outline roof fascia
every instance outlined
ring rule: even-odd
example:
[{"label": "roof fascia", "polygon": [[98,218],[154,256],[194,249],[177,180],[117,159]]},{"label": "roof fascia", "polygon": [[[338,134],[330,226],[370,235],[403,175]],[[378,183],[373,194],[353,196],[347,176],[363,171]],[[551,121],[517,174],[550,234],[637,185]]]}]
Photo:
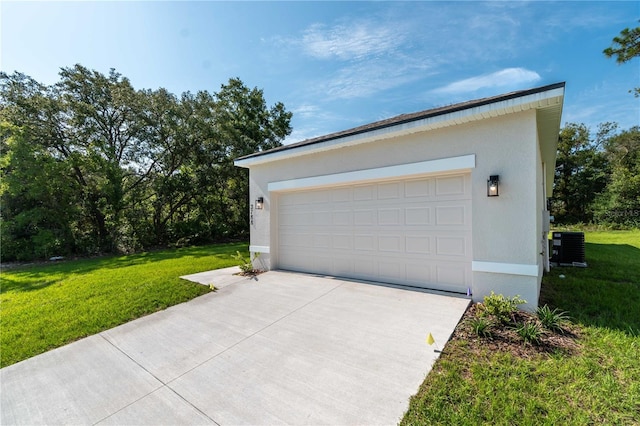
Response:
[{"label": "roof fascia", "polygon": [[340,148],[441,128],[533,109],[557,108],[557,104],[562,105],[564,94],[564,84],[552,85],[548,90],[532,92],[526,91],[522,95],[477,105],[429,116],[427,111],[427,117],[395,123],[382,127],[337,137],[305,145],[301,145],[287,149],[275,150],[271,152],[258,153],[243,157],[233,161],[236,166],[249,168],[253,166],[334,149]]}]

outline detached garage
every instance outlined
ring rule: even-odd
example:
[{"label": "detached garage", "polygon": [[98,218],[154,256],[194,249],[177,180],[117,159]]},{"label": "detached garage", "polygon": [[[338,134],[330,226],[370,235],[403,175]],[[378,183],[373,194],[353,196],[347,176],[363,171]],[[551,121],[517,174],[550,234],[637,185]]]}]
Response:
[{"label": "detached garage", "polygon": [[530,309],[537,306],[542,271],[548,266],[547,241],[549,219],[546,200],[551,195],[564,92],[564,83],[552,85],[400,116],[348,130],[257,153],[237,159],[235,165],[250,169],[250,195],[251,253],[260,253],[258,268],[280,269],[368,280],[473,295],[473,300],[480,300],[492,291],[510,296],[518,294],[528,301]]}]

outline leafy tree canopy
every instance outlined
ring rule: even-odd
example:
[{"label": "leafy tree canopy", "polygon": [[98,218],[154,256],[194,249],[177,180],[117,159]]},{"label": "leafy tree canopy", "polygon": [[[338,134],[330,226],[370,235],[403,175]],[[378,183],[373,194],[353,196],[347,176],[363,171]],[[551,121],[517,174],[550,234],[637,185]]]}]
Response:
[{"label": "leafy tree canopy", "polygon": [[606,223],[634,227],[640,227],[640,127],[636,126],[607,140],[605,147],[605,153],[610,165],[611,172],[606,190],[600,193],[594,203],[595,220],[600,223]]},{"label": "leafy tree canopy", "polygon": [[49,87],[21,73],[0,73],[0,177],[2,260],[27,259],[55,255],[124,252],[161,245],[211,241],[245,236],[248,231],[248,182],[246,170],[233,167],[233,158],[278,146],[291,131],[291,115],[280,102],[268,107],[261,89],[247,87],[239,78],[233,78],[216,93],[201,91],[195,94],[187,92],[178,97],[165,90],[136,90],[127,79],[113,69],[106,75],[79,65],[61,70],[59,82]]},{"label": "leafy tree canopy", "polygon": [[636,126],[619,132],[615,123],[602,123],[594,136],[584,124],[568,123],[561,129],[557,155],[553,197],[550,201],[551,211],[558,224],[591,223],[604,224],[619,227],[640,227],[640,127]]},{"label": "leafy tree canopy", "polygon": [[589,130],[584,124],[569,123],[560,130],[557,154],[553,197],[551,201],[551,209],[557,222],[562,223],[591,222],[593,218],[591,206],[597,194],[601,192],[606,187],[607,175],[608,171],[606,158],[602,150],[604,139],[615,130],[615,125],[609,123],[601,125],[596,138],[592,140]]},{"label": "leafy tree canopy", "polygon": [[621,64],[629,61],[635,57],[640,56],[640,27],[634,28],[626,28],[621,31],[620,35],[613,38],[612,46],[604,49],[603,53],[609,58],[616,56],[616,62]]},{"label": "leafy tree canopy", "polygon": [[[634,28],[626,28],[621,31],[620,35],[613,38],[612,45],[604,50],[603,53],[609,58],[616,57],[616,62],[620,64],[626,63],[636,57],[640,56],[640,27]],[[640,97],[640,88],[636,87],[633,91],[636,97]]]}]

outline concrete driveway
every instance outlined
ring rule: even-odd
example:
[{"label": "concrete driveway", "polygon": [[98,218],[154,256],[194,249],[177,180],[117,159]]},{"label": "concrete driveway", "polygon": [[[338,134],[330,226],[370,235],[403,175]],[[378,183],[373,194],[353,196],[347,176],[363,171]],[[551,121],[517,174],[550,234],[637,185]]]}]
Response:
[{"label": "concrete driveway", "polygon": [[271,271],[258,276],[256,280],[239,279],[217,291],[2,369],[0,373],[1,424],[181,424],[341,424],[396,424],[407,409],[410,396],[415,394],[438,354],[424,341],[430,331],[441,349],[469,304],[467,299],[325,277],[277,271]]}]

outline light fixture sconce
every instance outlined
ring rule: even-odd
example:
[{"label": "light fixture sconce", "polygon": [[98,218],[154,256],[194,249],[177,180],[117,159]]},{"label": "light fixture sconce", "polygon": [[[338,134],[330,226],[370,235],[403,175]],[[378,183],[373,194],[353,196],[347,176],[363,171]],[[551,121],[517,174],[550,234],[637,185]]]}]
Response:
[{"label": "light fixture sconce", "polygon": [[256,199],[255,204],[255,208],[258,210],[263,209],[264,201],[263,197],[260,197]]},{"label": "light fixture sconce", "polygon": [[488,180],[487,183],[487,195],[488,197],[492,197],[499,196],[499,175],[491,175]]}]

